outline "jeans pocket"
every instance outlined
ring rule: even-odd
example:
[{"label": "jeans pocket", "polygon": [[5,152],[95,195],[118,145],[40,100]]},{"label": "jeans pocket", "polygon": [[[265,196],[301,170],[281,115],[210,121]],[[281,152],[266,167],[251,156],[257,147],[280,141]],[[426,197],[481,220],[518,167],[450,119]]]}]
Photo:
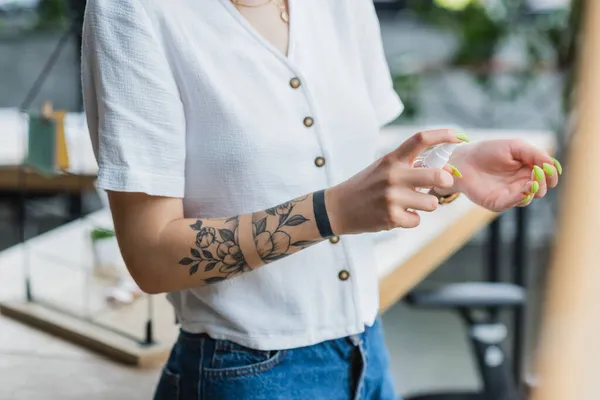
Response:
[{"label": "jeans pocket", "polygon": [[226,340],[216,340],[214,353],[210,367],[204,368],[204,373],[207,378],[222,379],[247,376],[263,373],[271,369],[280,363],[284,358],[287,351],[283,350],[268,351],[254,350]]},{"label": "jeans pocket", "polygon": [[179,400],[180,396],[180,375],[173,372],[167,367],[165,366],[160,377],[154,397],[154,400]]}]

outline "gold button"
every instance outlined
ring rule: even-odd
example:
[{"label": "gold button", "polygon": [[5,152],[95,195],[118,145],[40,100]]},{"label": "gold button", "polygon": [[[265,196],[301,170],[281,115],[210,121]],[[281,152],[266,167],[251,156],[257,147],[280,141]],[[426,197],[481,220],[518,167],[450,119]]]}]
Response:
[{"label": "gold button", "polygon": [[313,118],[309,117],[305,117],[303,122],[306,127],[310,127],[313,126],[314,122]]},{"label": "gold button", "polygon": [[322,157],[317,157],[315,160],[315,164],[317,167],[321,167],[325,165],[325,159]]},{"label": "gold button", "polygon": [[289,83],[292,88],[297,89],[301,84],[301,83],[300,79],[296,78],[292,78]]},{"label": "gold button", "polygon": [[349,279],[350,275],[350,274],[347,270],[343,270],[339,272],[338,276],[340,280],[345,281]]},{"label": "gold button", "polygon": [[333,236],[329,238],[329,240],[332,244],[336,244],[339,243],[340,239],[340,237],[338,236]]}]

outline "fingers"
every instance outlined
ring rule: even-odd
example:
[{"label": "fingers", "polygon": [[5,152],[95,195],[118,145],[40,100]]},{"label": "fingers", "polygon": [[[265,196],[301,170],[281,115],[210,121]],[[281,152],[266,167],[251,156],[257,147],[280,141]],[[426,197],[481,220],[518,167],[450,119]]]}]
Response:
[{"label": "fingers", "polygon": [[558,160],[552,157],[546,152],[522,140],[514,140],[510,142],[512,155],[517,160],[525,164],[532,165],[537,179],[541,186],[539,192],[535,197],[542,197],[547,193],[547,189],[556,187],[559,181],[559,177],[562,173],[562,166]]},{"label": "fingers", "polygon": [[417,133],[408,139],[391,153],[401,161],[412,164],[417,157],[429,147],[445,143],[460,143],[468,140],[465,134],[457,132],[451,129],[440,129],[434,130],[424,131]]},{"label": "fingers", "polygon": [[402,208],[410,210],[422,211],[429,212],[435,211],[439,205],[439,201],[437,197],[433,195],[419,192],[411,190],[408,190],[403,193],[402,200]]},{"label": "fingers", "polygon": [[[559,173],[558,169],[554,163],[554,159],[552,164],[548,163],[543,163],[542,168],[545,174],[545,178],[547,185],[547,187],[552,188],[556,187],[558,185],[559,177]],[[563,168],[560,168],[561,173]],[[557,160],[558,165],[560,166],[560,162],[559,164]]]},{"label": "fingers", "polygon": [[[398,177],[399,181],[402,181],[415,188],[427,187],[450,188],[454,185],[454,178],[446,169],[422,168],[416,168],[414,169],[398,169]],[[452,171],[451,167],[449,171]]]},{"label": "fingers", "polygon": [[539,186],[539,190],[535,193],[535,197],[543,197],[547,194],[548,186],[544,170],[538,166],[536,164],[533,168],[531,175],[531,180],[537,182]]},{"label": "fingers", "polygon": [[515,207],[525,207],[529,205],[537,195],[540,189],[540,185],[538,181],[530,181],[524,186],[522,191],[514,198],[512,202]]},{"label": "fingers", "polygon": [[524,207],[529,205],[536,198],[544,197],[547,193],[549,188],[555,187],[558,183],[558,179],[559,171],[562,172],[562,166],[556,161],[558,163],[558,167],[547,164],[542,168],[536,166],[532,169],[531,178],[521,189],[520,191],[513,195],[506,195],[510,197],[508,198],[501,199],[500,204],[511,204],[515,207]]},{"label": "fingers", "polygon": [[416,211],[420,211],[431,212],[437,209],[439,203],[438,198],[430,194],[420,193],[408,188],[399,188],[388,193],[388,204],[391,204],[390,211],[390,228],[402,227],[403,228],[412,228],[417,227],[420,223],[420,217]]},{"label": "fingers", "polygon": [[419,226],[421,220],[419,215],[416,212],[407,210],[398,211],[393,221],[393,228],[400,227],[408,229],[415,228]]},{"label": "fingers", "polygon": [[532,203],[534,197],[531,195],[524,195],[524,198],[516,203],[515,206],[516,207],[525,207]]},{"label": "fingers", "polygon": [[552,165],[554,164],[554,159],[546,152],[534,146],[523,140],[510,140],[510,147],[513,158],[524,164],[541,166],[545,163]]},{"label": "fingers", "polygon": [[501,193],[496,200],[492,208],[495,211],[503,211],[515,207],[523,207],[529,205],[533,200],[540,189],[539,182],[531,180],[526,183],[519,189],[515,188],[507,190]]}]

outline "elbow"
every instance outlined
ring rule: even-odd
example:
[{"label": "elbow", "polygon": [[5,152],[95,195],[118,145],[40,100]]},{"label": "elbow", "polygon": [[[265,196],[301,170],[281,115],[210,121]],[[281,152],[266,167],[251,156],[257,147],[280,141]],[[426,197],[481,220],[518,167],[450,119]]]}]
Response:
[{"label": "elbow", "polygon": [[139,266],[128,264],[127,263],[127,267],[133,279],[141,291],[147,294],[152,295],[167,293],[170,291],[168,287],[165,284],[164,280],[149,272],[152,269],[144,268],[139,268]]},{"label": "elbow", "polygon": [[137,279],[133,278],[140,289],[140,290],[146,294],[151,295],[155,295],[165,293],[169,292],[159,284],[155,282],[147,282],[144,280]]}]

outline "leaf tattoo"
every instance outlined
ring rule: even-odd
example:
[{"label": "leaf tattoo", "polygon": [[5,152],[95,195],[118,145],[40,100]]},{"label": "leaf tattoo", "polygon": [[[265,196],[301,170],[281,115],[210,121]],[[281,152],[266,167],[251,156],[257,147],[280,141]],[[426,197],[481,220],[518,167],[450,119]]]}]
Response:
[{"label": "leaf tattoo", "polygon": [[199,231],[201,229],[202,225],[202,221],[198,220],[194,224],[190,225],[190,227],[192,230]]},{"label": "leaf tattoo", "polygon": [[234,234],[231,230],[227,229],[220,229],[219,232],[224,242],[225,241],[234,241]]},{"label": "leaf tattoo", "polygon": [[[207,284],[211,284],[221,282],[229,278],[253,270],[248,264],[240,248],[238,235],[239,215],[225,219],[226,226],[218,228],[206,225],[200,219],[189,226],[196,234],[194,246],[190,248],[190,256],[180,259],[178,263],[183,266],[187,266],[189,275],[195,275],[200,269],[213,276],[203,277],[203,281]],[[306,195],[256,213],[252,214],[252,233],[258,254],[265,264],[279,260],[301,249],[320,242],[309,240],[294,240],[294,228],[310,221],[306,216],[296,211],[296,205],[308,199]]]},{"label": "leaf tattoo", "polygon": [[196,273],[198,269],[198,265],[200,264],[197,263],[193,265],[192,265],[189,270],[189,275],[192,275]]},{"label": "leaf tattoo", "polygon": [[256,233],[257,235],[261,233],[265,232],[266,227],[266,223],[267,217],[262,218],[264,219],[259,220],[256,224]]},{"label": "leaf tattoo", "polygon": [[285,223],[286,226],[297,226],[308,221],[308,219],[301,215],[297,214],[287,220]]}]

